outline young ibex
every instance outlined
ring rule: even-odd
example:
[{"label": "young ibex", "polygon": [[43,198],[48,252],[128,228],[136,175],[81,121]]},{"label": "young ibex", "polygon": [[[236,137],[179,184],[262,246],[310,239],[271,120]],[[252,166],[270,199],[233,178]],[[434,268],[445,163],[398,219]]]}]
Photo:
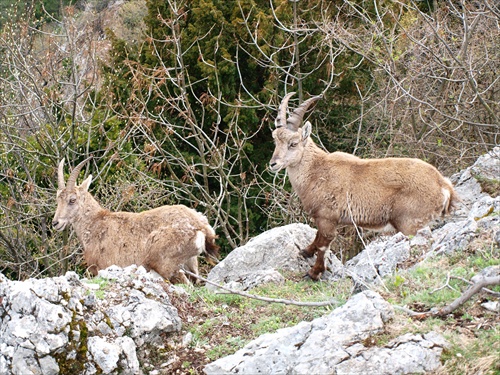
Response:
[{"label": "young ibex", "polygon": [[84,248],[84,258],[90,272],[96,275],[97,271],[113,265],[124,267],[133,264],[142,265],[159,273],[163,278],[175,281],[187,282],[187,278],[180,270],[181,265],[193,273],[198,274],[198,255],[205,252],[210,256],[218,257],[218,247],[215,243],[216,236],[206,217],[200,213],[183,205],[163,206],[139,213],[121,212],[111,212],[101,207],[88,190],[92,180],[91,174],[79,187],[75,183],[81,168],[90,158],[76,165],[65,184],[63,171],[64,159],[59,163],[58,174],[57,209],[51,225],[60,232],[69,224],[71,224]]},{"label": "young ibex", "polygon": [[363,159],[346,153],[338,152],[328,153],[319,148],[310,137],[312,125],[307,121],[302,127],[303,117],[308,108],[321,97],[313,97],[305,101],[294,110],[291,116],[287,118],[287,107],[293,92],[285,96],[280,105],[275,123],[276,128],[273,132],[275,148],[270,164],[270,171],[277,172],[286,167],[292,187],[299,197],[304,209],[318,228],[314,241],[301,252],[304,257],[311,257],[317,253],[316,263],[308,272],[308,276],[317,281],[325,270],[324,255],[336,235],[337,225],[356,225],[363,228],[385,231],[394,230],[399,231],[406,235],[414,234],[434,218],[447,214],[459,200],[450,181],[442,176],[435,167],[419,159],[407,158]]}]

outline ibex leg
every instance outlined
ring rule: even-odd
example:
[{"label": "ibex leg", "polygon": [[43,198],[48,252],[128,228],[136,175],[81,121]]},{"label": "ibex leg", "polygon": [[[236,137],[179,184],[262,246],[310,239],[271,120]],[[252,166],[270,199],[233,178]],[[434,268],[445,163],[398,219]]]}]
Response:
[{"label": "ibex leg", "polygon": [[308,258],[313,257],[316,253],[318,249],[317,244],[319,240],[320,234],[320,233],[321,232],[317,231],[314,241],[308,246],[306,248],[301,250],[300,253],[303,257]]},{"label": "ibex leg", "polygon": [[322,235],[318,229],[318,234],[313,242],[308,248],[312,248],[314,245],[315,250],[313,251],[317,252],[317,256],[316,261],[314,265],[308,272],[308,276],[312,279],[316,281],[321,277],[321,275],[325,270],[325,262],[324,258],[325,252],[329,250],[330,245],[332,241],[332,238]]}]

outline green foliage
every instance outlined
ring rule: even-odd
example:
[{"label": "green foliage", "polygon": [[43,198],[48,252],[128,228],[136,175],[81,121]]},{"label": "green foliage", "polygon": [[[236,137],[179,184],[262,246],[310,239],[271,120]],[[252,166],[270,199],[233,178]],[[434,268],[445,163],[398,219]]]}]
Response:
[{"label": "green foliage", "polygon": [[74,4],[75,0],[34,0],[22,1],[0,0],[0,28],[9,20],[15,20],[21,18],[24,13],[32,13],[36,20],[42,20],[48,17],[59,17],[61,10],[66,6]]}]

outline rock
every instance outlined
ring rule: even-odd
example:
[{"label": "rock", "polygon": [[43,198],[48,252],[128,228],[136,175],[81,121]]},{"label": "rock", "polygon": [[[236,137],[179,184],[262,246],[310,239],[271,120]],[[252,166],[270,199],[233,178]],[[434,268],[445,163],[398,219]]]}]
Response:
[{"label": "rock", "polygon": [[354,279],[355,283],[365,284],[379,282],[382,277],[390,275],[394,272],[398,265],[402,263],[410,257],[410,243],[409,238],[399,233],[389,237],[382,237],[370,243],[362,252],[352,259],[347,262],[345,266],[346,270],[345,273]]},{"label": "rock", "polygon": [[459,207],[455,214],[457,216],[467,216],[467,211],[466,206],[470,207],[475,202],[489,196],[487,193],[483,192],[480,182],[482,180],[499,180],[500,172],[500,147],[495,147],[493,150],[479,157],[473,165],[452,176],[451,179],[455,186],[455,189],[462,200],[464,204]]},{"label": "rock", "polygon": [[[314,263],[315,258],[306,259],[298,253],[314,240],[316,230],[304,224],[293,224],[282,227],[275,228],[263,233],[251,240],[245,245],[234,250],[209,273],[208,280],[236,290],[247,290],[267,282],[281,283],[285,280],[280,271],[285,270],[307,272]],[[411,246],[408,238],[401,234],[390,237],[384,237],[369,244],[365,250],[346,263],[345,268],[338,259],[330,253],[326,257],[328,271],[324,274],[323,279],[334,281],[346,276],[350,276],[361,284],[376,282],[380,277],[392,273],[397,266],[408,258]],[[216,289],[215,287],[208,285],[208,289]]]},{"label": "rock", "polygon": [[285,280],[284,276],[279,272],[273,268],[269,269],[265,269],[261,271],[257,270],[251,273],[246,274],[238,280],[234,280],[229,282],[225,284],[225,286],[234,290],[248,290],[265,283],[274,283],[279,284],[284,282]]},{"label": "rock", "polygon": [[[71,272],[62,277],[48,278],[40,280],[30,279],[22,282],[10,281],[0,274],[0,373],[23,374],[54,374],[71,372],[89,374],[122,372],[128,374],[139,374],[140,370],[137,355],[137,348],[145,343],[159,342],[162,334],[181,330],[181,323],[176,310],[171,304],[165,289],[166,285],[161,279],[149,273],[142,267],[130,266],[125,269],[111,267],[99,273],[98,284],[90,280],[80,280],[76,274]],[[97,289],[88,285],[99,285]]]},{"label": "rock", "polygon": [[139,374],[140,372],[136,351],[136,346],[133,340],[129,337],[119,337],[114,340],[97,336],[93,336],[88,339],[89,354],[88,357],[93,359],[94,364],[104,373],[107,374],[112,373],[116,370],[125,371],[131,374]]},{"label": "rock", "polygon": [[500,313],[500,301],[489,301],[481,304],[481,306],[488,310],[493,312]]},{"label": "rock", "polygon": [[[303,224],[291,224],[286,226],[271,229],[252,239],[245,245],[235,249],[223,260],[211,270],[207,278],[211,282],[228,285],[235,289],[244,290],[254,287],[264,282],[281,282],[283,279],[278,271],[286,270],[306,272],[312,265],[298,253],[313,241],[316,231],[307,225]],[[211,289],[216,289],[212,286],[206,286]]]},{"label": "rock", "polygon": [[470,209],[468,215],[468,219],[477,221],[482,219],[490,215],[494,212],[500,212],[500,196],[495,198],[488,196],[483,196],[475,202]]},{"label": "rock", "polygon": [[[465,206],[469,205],[481,198],[488,195],[482,192],[481,186],[477,180],[474,177],[470,169],[467,169],[455,175],[450,179],[454,182],[455,190],[463,201]],[[463,207],[459,207],[458,213],[463,214],[467,212],[463,211]]]},{"label": "rock", "polygon": [[498,146],[489,152],[485,154],[480,156],[476,161],[470,168],[476,178],[480,178],[494,180],[498,180],[500,177],[500,146]]},{"label": "rock", "polygon": [[500,277],[500,265],[492,265],[494,266],[490,266],[483,269],[471,279],[471,282],[475,283],[480,281],[484,279],[485,278]]},{"label": "rock", "polygon": [[451,347],[438,333],[430,332],[424,335],[407,334],[394,339],[385,346],[381,348],[376,347],[367,349],[361,348],[356,348],[356,352],[351,354],[351,358],[340,363],[336,368],[338,374],[379,374],[381,375],[427,373],[434,371],[440,367],[440,359],[443,349]]},{"label": "rock", "polygon": [[[392,306],[376,293],[371,291],[364,291],[354,296],[343,306],[336,309],[328,315],[309,322],[303,322],[294,327],[282,329],[272,334],[266,334],[251,342],[234,354],[211,363],[204,367],[205,374],[229,374],[233,373],[254,374],[310,374],[333,373],[362,373],[393,374],[392,370],[409,369],[407,373],[418,372],[419,367],[431,371],[438,369],[441,350],[446,341],[440,336],[431,332],[428,337],[418,336],[402,337],[390,343],[385,348],[366,348],[363,344],[364,340],[382,331],[385,324],[393,314]],[[351,360],[354,371],[344,364]],[[381,350],[381,356],[377,357],[376,349]],[[415,357],[422,361],[415,364]]]},{"label": "rock", "polygon": [[492,239],[495,240],[495,235],[500,229],[500,197],[492,198],[486,195],[474,203],[468,215],[468,219],[447,223],[442,227],[435,230],[432,235],[431,250],[426,254],[426,258],[442,254],[448,254],[465,249],[475,239],[482,233],[491,233]]},{"label": "rock", "polygon": [[94,336],[89,338],[87,342],[89,349],[89,356],[93,361],[104,373],[108,374],[112,372],[117,368],[120,354],[121,350],[119,346],[113,343],[109,343],[106,339],[98,336]]},{"label": "rock", "polygon": [[431,250],[428,256],[433,256],[439,254],[449,254],[457,250],[465,249],[475,236],[478,225],[476,221],[472,220],[465,220],[467,221],[452,222],[447,224],[434,233],[434,239]]}]

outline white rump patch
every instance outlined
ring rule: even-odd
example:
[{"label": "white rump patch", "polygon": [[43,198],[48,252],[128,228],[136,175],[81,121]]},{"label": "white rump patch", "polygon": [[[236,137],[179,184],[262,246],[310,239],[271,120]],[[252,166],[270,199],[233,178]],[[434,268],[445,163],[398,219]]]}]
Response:
[{"label": "white rump patch", "polygon": [[449,190],[445,188],[442,188],[443,200],[443,212],[447,208],[451,195]]},{"label": "white rump patch", "polygon": [[197,231],[195,241],[195,245],[198,250],[198,254],[201,254],[205,252],[205,234],[201,231]]}]

